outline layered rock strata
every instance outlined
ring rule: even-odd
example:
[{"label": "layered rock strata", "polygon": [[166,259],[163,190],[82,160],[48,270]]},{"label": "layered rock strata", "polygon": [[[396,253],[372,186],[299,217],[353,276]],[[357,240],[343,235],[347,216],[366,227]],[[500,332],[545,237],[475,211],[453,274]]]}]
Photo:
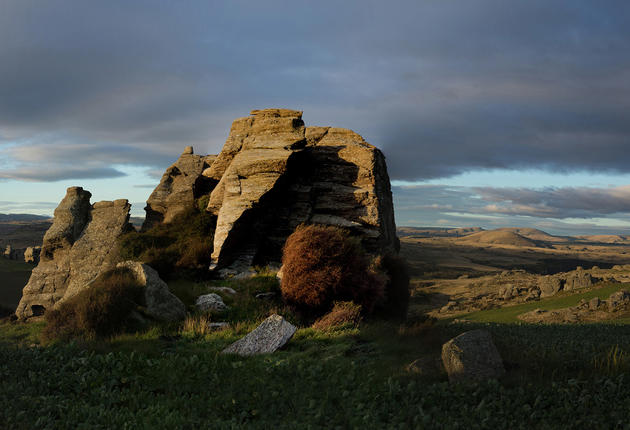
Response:
[{"label": "layered rock strata", "polygon": [[62,300],[79,292],[102,271],[112,266],[116,256],[117,240],[120,235],[132,228],[129,222],[130,205],[127,200],[103,201],[90,205],[91,194],[80,187],[70,187],[67,191],[66,195],[54,212],[54,221],[44,237],[38,266],[33,270],[28,283],[23,290],[23,295],[15,314],[20,318],[42,315],[44,311]]}]

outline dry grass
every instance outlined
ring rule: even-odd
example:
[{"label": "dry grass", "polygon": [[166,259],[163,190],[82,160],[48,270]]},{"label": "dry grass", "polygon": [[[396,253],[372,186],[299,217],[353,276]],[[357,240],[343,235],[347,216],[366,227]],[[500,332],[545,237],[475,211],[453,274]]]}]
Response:
[{"label": "dry grass", "polygon": [[355,327],[361,322],[361,306],[351,302],[335,302],[332,310],[328,313],[316,321],[312,326],[315,330],[329,330],[337,328]]},{"label": "dry grass", "polygon": [[43,339],[48,341],[56,339],[83,338],[87,339],[104,338],[123,332],[130,324],[130,313],[142,304],[142,288],[137,283],[132,274],[126,269],[114,269],[98,277],[89,287],[62,303],[58,308],[47,310],[45,316],[47,324],[43,332]]}]

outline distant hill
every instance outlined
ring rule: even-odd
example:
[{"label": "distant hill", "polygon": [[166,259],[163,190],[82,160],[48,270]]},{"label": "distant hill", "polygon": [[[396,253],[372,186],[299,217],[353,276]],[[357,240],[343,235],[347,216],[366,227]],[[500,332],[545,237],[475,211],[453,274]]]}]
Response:
[{"label": "distant hill", "polygon": [[22,222],[43,221],[50,220],[52,217],[30,214],[4,214],[0,213],[0,222]]},{"label": "distant hill", "polygon": [[621,235],[586,235],[582,236],[577,236],[577,238],[583,241],[611,244],[630,244],[630,237]]},{"label": "distant hill", "polygon": [[415,237],[419,238],[438,237],[460,237],[483,231],[485,230],[480,227],[452,228],[428,227],[412,227],[404,226],[397,228],[397,234],[401,237]]},{"label": "distant hill", "polygon": [[573,241],[574,239],[569,237],[555,236],[547,233],[541,230],[532,228],[500,228],[495,231],[505,231],[512,232],[529,239],[537,241],[542,241],[552,243],[564,243]]},{"label": "distant hill", "polygon": [[547,247],[540,243],[525,237],[512,231],[498,230],[493,230],[489,231],[484,231],[465,236],[456,240],[459,242],[473,244],[491,244],[506,245],[524,247]]}]

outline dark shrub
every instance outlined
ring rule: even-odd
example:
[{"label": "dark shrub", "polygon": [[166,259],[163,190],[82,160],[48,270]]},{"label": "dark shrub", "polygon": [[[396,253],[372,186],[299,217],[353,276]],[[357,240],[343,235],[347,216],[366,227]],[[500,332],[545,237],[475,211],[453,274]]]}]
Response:
[{"label": "dark shrub", "polygon": [[349,326],[357,326],[361,320],[361,306],[351,302],[335,302],[332,310],[319,319],[311,326],[318,330],[327,330]]},{"label": "dark shrub", "polygon": [[409,286],[409,277],[406,263],[403,259],[396,255],[388,254],[377,258],[374,263],[378,271],[385,273],[388,279],[385,290],[385,302],[380,310],[385,316],[405,319],[407,312],[410,297]]},{"label": "dark shrub", "polygon": [[43,332],[44,338],[48,340],[57,339],[82,338],[90,339],[108,337],[124,331],[130,323],[130,313],[142,304],[143,290],[128,269],[114,269],[101,275],[84,290],[64,302],[55,309],[46,310],[45,317],[47,324]]},{"label": "dark shrub", "polygon": [[284,299],[289,303],[302,311],[320,315],[331,308],[333,301],[353,301],[361,306],[366,313],[370,313],[384,298],[384,277],[370,268],[369,261],[358,240],[350,237],[346,231],[332,226],[310,225],[298,227],[294,233],[290,235],[285,244],[282,260],[283,264],[281,288]]},{"label": "dark shrub", "polygon": [[213,216],[205,212],[204,201],[208,199],[204,197],[198,201],[196,206],[177,216],[170,223],[157,225],[145,232],[131,232],[120,238],[119,245],[119,253],[121,260],[138,260],[146,263],[155,268],[163,279],[171,279],[173,274],[178,272],[199,271],[207,272],[207,267],[210,263],[215,220]]}]

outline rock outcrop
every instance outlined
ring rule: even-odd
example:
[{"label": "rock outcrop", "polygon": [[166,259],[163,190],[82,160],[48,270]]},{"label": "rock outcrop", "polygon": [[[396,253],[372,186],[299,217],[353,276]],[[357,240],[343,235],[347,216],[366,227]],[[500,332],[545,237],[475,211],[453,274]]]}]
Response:
[{"label": "rock outcrop", "polygon": [[255,329],[244,337],[227,347],[222,352],[228,354],[235,354],[245,356],[260,354],[271,353],[285,345],[295,333],[297,329],[280,315],[274,314],[269,317],[264,321]]},{"label": "rock outcrop", "polygon": [[41,247],[39,246],[35,246],[37,247],[27,247],[24,252],[24,261],[28,263],[31,263],[38,264],[40,259]]},{"label": "rock outcrop", "polygon": [[203,156],[195,155],[192,147],[187,147],[177,161],[166,170],[161,179],[159,184],[154,190],[147,201],[146,216],[142,229],[146,230],[157,224],[164,222],[168,223],[193,206],[196,198],[208,193],[217,182],[203,176],[202,172],[211,166],[216,156],[212,155]]},{"label": "rock outcrop", "polygon": [[183,320],[186,315],[186,308],[179,298],[172,294],[169,289],[167,284],[160,278],[158,273],[154,269],[147,265],[139,262],[131,261],[126,261],[117,264],[117,267],[127,268],[134,276],[138,283],[144,287],[145,314],[156,320],[163,321],[176,321]]},{"label": "rock outcrop", "polygon": [[452,339],[443,345],[442,350],[442,361],[451,383],[469,381],[475,381],[492,378],[497,378],[503,375],[505,371],[501,357],[495,345],[489,332],[485,330],[474,330],[464,333]]},{"label": "rock outcrop", "polygon": [[[187,150],[165,174],[148,202],[145,227],[172,219],[171,214],[191,206],[203,192],[209,192],[207,210],[216,217],[212,257],[213,267],[220,269],[231,266],[236,274],[252,265],[279,261],[283,243],[300,223],[317,223],[345,227],[361,239],[366,249],[373,253],[397,252],[399,244],[396,236],[390,184],[383,153],[351,130],[328,127],[305,127],[301,111],[282,109],[253,110],[250,116],[233,121],[229,136],[220,154],[212,159],[192,155],[192,150]],[[182,168],[184,158],[190,164]],[[194,164],[191,157],[198,157]]]},{"label": "rock outcrop", "polygon": [[27,318],[43,314],[44,310],[52,307],[63,299],[77,293],[105,269],[110,268],[114,262],[118,236],[132,228],[129,223],[130,206],[127,200],[103,201],[90,205],[91,194],[80,187],[71,187],[55,211],[53,224],[45,234],[38,266],[33,270],[28,283],[23,290],[23,295],[15,314],[20,318]]}]

